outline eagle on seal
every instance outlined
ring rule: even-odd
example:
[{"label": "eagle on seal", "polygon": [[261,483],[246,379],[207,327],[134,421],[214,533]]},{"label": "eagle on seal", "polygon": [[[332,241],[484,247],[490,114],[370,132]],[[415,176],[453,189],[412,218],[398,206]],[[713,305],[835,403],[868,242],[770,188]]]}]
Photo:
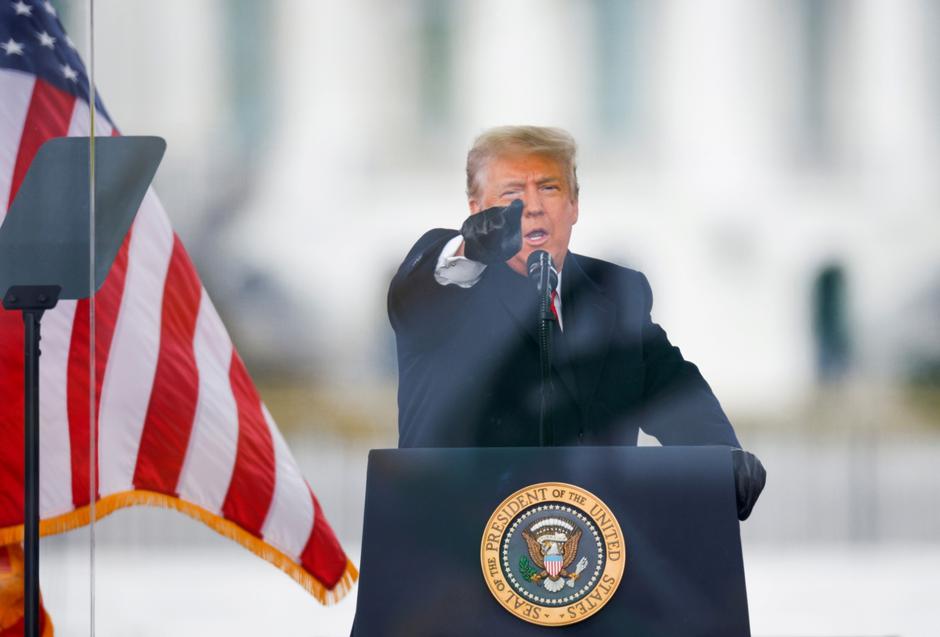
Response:
[{"label": "eagle on seal", "polygon": [[528,529],[522,531],[522,535],[527,545],[531,561],[541,571],[530,578],[536,585],[544,580],[544,588],[555,593],[564,586],[566,580],[574,581],[579,575],[581,569],[574,571],[568,570],[577,555],[579,542],[583,531],[562,520],[554,519],[539,520]]}]

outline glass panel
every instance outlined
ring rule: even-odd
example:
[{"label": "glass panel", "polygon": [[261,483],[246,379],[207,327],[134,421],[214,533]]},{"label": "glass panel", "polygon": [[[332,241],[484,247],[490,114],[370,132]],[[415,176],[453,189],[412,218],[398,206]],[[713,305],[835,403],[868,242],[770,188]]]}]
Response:
[{"label": "glass panel", "polygon": [[[97,525],[97,623],[105,634],[290,634],[307,625],[326,635],[348,635],[357,593],[333,607],[320,606],[290,576],[322,593],[305,560],[313,504],[303,497],[303,475],[341,544],[358,563],[368,449],[397,446],[396,391],[420,393],[397,375],[396,340],[386,311],[388,284],[416,240],[431,227],[459,228],[469,213],[462,170],[471,139],[491,125],[550,124],[570,130],[578,140],[582,196],[570,250],[644,271],[655,294],[651,317],[698,367],[726,410],[742,444],[763,458],[771,481],[742,530],[754,633],[811,634],[824,624],[841,633],[926,634],[936,612],[918,596],[940,584],[921,564],[940,565],[938,486],[930,477],[938,459],[938,376],[936,223],[936,159],[915,158],[892,139],[894,121],[927,134],[937,124],[916,119],[926,108],[903,109],[861,98],[856,84],[891,77],[909,95],[922,95],[935,66],[909,68],[913,37],[936,12],[930,3],[729,2],[720,13],[702,3],[443,0],[309,2],[96,0],[96,77],[109,115],[122,132],[163,136],[169,149],[136,224],[118,309],[96,308],[96,353],[104,330],[115,330],[99,361],[105,376],[100,415],[102,455],[102,508],[115,511]],[[594,402],[570,412],[587,429],[610,425],[623,443],[659,444],[629,419],[658,403],[639,341],[632,343],[637,358],[607,365]],[[482,337],[428,374],[429,381],[451,380],[452,404],[440,406],[448,425],[466,416],[453,408],[474,377],[493,391],[535,370],[506,374],[495,365],[532,346],[521,328],[511,346]],[[566,328],[578,329],[578,297],[564,297],[576,274],[564,266],[560,309]],[[844,134],[860,156],[834,172]],[[636,323],[646,325],[649,294],[638,282]],[[466,359],[483,353],[492,367],[468,370]],[[501,420],[482,410],[468,432]],[[421,325],[456,340],[445,320]],[[493,311],[483,318],[510,327],[514,317]],[[787,160],[795,143],[804,151],[796,168]],[[521,390],[492,408],[524,402]],[[531,417],[511,433],[536,431]],[[904,178],[881,179],[889,164]]]}]

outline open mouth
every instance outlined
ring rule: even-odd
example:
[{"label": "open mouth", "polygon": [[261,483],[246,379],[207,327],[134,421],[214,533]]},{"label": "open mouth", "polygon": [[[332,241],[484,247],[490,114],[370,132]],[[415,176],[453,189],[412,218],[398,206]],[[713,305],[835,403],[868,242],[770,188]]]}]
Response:
[{"label": "open mouth", "polygon": [[540,245],[546,242],[549,235],[544,229],[537,228],[528,232],[524,235],[526,243],[530,245]]}]

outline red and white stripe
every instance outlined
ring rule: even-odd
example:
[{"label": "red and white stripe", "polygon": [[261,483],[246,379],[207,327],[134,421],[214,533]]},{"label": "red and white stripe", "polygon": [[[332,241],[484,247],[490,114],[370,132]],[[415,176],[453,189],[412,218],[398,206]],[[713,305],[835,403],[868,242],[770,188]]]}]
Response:
[{"label": "red and white stripe", "polygon": [[0,145],[0,219],[4,218],[8,207],[12,180],[18,154],[19,143],[27,113],[30,106],[35,78],[31,75],[0,69],[0,93],[3,97],[0,101],[0,137],[3,141]]},{"label": "red and white stripe", "polygon": [[[104,286],[95,297],[95,371],[90,373],[89,300],[63,300],[43,317],[41,375],[41,516],[45,518],[67,514],[89,504],[90,398],[96,399],[98,498],[142,490],[177,497],[235,524],[290,558],[330,590],[344,576],[347,562],[310,489],[247,372],[152,188],[147,194]],[[0,70],[0,219],[5,214],[39,146],[50,137],[89,134],[88,104],[24,73]],[[22,524],[22,365],[23,333],[20,315],[0,310],[0,435],[6,443],[0,446],[0,529]],[[112,135],[111,126],[99,115],[95,128],[99,135]]]},{"label": "red and white stripe", "polygon": [[[42,344],[40,408],[42,448],[40,458],[40,507],[42,512],[51,516],[65,514],[74,508],[73,497],[72,471],[64,472],[61,479],[43,480],[43,476],[56,476],[59,467],[72,467],[71,446],[72,432],[69,426],[69,365],[72,348],[74,324],[83,322],[87,326],[88,304],[70,300],[61,300],[56,308],[45,314],[42,325]],[[75,101],[69,121],[67,136],[88,135],[90,120],[90,115],[87,103]],[[88,436],[84,440],[84,456],[88,455]]]},{"label": "red and white stripe", "polygon": [[198,399],[188,451],[185,458],[178,487],[180,497],[197,504],[216,515],[220,514],[231,477],[237,449],[237,408],[231,386],[228,379],[233,350],[232,344],[213,305],[203,291],[194,339],[194,351],[197,366],[202,372],[199,377]]}]

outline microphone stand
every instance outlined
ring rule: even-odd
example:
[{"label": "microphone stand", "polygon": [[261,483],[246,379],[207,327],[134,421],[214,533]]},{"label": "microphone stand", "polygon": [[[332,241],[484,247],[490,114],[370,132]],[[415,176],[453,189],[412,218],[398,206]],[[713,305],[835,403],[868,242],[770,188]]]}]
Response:
[{"label": "microphone stand", "polygon": [[532,253],[527,261],[529,277],[536,282],[539,297],[538,312],[539,329],[538,334],[540,365],[539,445],[540,446],[555,446],[555,433],[553,425],[547,414],[553,391],[551,376],[551,344],[552,324],[556,319],[552,309],[551,294],[557,284],[558,278],[552,263],[551,257],[546,251],[540,250]]}]

